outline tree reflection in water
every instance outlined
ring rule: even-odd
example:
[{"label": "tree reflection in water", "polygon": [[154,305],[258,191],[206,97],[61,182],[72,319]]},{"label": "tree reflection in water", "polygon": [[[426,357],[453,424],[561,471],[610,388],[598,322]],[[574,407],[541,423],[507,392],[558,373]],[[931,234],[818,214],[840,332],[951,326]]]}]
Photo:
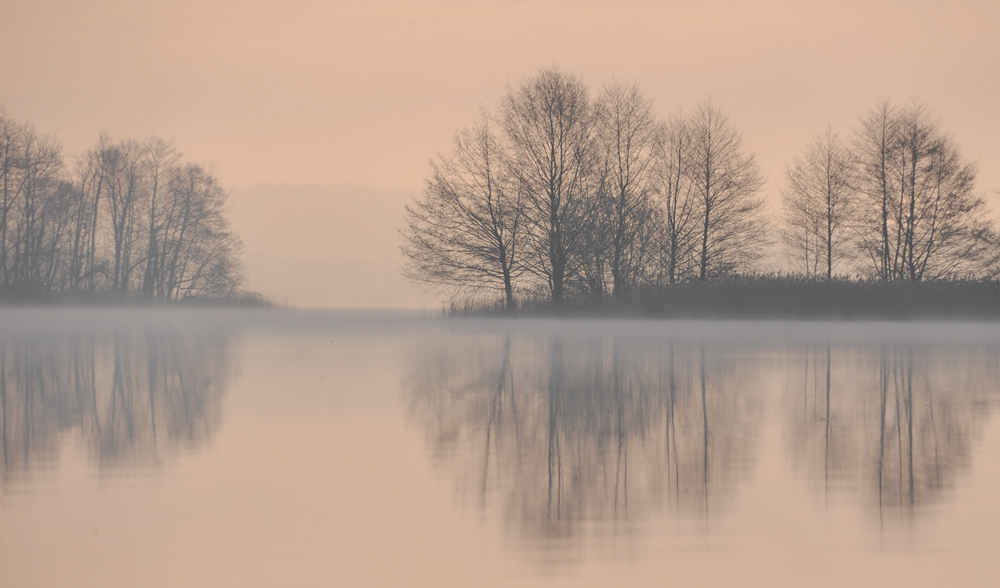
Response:
[{"label": "tree reflection in water", "polygon": [[422,341],[408,383],[413,417],[424,426],[434,458],[456,478],[460,494],[518,524],[526,536],[572,537],[586,521],[635,521],[657,512],[708,520],[724,509],[753,471],[769,381],[788,380],[779,405],[786,415],[785,435],[794,468],[805,474],[821,497],[843,489],[871,504],[878,521],[907,520],[922,507],[939,503],[970,463],[973,447],[1000,398],[997,348],[933,346],[927,344],[809,345],[794,348],[629,338],[452,334],[433,343]]},{"label": "tree reflection in water", "polygon": [[462,496],[474,497],[481,507],[501,508],[503,517],[517,522],[528,536],[569,537],[586,521],[641,520],[644,515],[669,509],[677,514],[707,517],[727,506],[736,489],[750,474],[763,403],[756,366],[717,348],[675,346],[668,341],[641,341],[621,339],[540,339],[479,335],[447,339],[439,345],[423,345],[409,381],[414,417],[424,425],[434,457],[455,473]]},{"label": "tree reflection in water", "polygon": [[917,345],[888,345],[858,349],[834,348],[826,346],[803,349],[787,385],[793,462],[827,498],[837,489],[860,493],[865,503],[877,512],[878,523],[908,520],[924,508],[941,502],[970,466],[974,445],[1000,400],[1000,374],[995,347],[959,348],[933,348]]},{"label": "tree reflection in water", "polygon": [[17,333],[0,337],[0,483],[53,461],[64,433],[79,432],[79,441],[101,468],[154,465],[174,451],[198,449],[214,432],[221,419],[221,401],[230,373],[227,334],[194,329],[167,329],[142,331]]}]

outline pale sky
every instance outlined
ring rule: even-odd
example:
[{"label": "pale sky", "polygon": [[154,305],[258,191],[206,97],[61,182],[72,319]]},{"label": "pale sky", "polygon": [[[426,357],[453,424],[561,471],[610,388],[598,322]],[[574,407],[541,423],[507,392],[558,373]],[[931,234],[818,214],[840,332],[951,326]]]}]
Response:
[{"label": "pale sky", "polygon": [[[261,184],[348,184],[386,189],[420,190],[431,157],[449,149],[453,132],[474,122],[481,105],[491,109],[509,85],[552,64],[583,76],[594,91],[610,78],[638,81],[662,113],[712,97],[744,129],[746,147],[756,153],[769,180],[765,191],[776,200],[786,163],[829,124],[845,134],[880,97],[904,103],[916,95],[935,112],[969,158],[979,162],[979,185],[984,193],[1000,187],[1000,4],[997,0],[944,2],[919,0],[814,2],[792,1],[751,2],[429,1],[408,2],[301,0],[0,0],[0,101],[14,118],[33,122],[40,131],[57,133],[71,155],[89,148],[102,130],[122,138],[156,134],[174,140],[187,158],[214,164],[225,184],[237,188]],[[266,233],[268,224],[296,221],[243,209],[241,225],[249,252],[265,246],[252,235]],[[279,257],[297,256],[294,240],[265,253]],[[359,224],[382,222],[374,215],[359,215]],[[330,250],[351,247],[331,235]]]}]

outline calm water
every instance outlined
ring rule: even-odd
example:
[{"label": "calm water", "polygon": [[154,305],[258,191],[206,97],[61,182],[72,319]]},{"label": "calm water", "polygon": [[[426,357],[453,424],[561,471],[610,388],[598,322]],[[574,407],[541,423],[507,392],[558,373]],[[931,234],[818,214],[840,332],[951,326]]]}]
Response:
[{"label": "calm water", "polygon": [[442,321],[409,315],[319,312],[1,310],[0,320],[0,587],[434,586],[996,586],[1000,570],[1000,329],[997,325],[542,321]]}]

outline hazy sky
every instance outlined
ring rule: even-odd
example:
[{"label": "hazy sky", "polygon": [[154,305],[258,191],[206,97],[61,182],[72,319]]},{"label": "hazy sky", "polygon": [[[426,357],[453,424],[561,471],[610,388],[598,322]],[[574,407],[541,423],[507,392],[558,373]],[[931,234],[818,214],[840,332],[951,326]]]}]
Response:
[{"label": "hazy sky", "polygon": [[215,164],[227,186],[251,186],[261,183],[344,184],[408,190],[420,190],[431,156],[448,149],[454,130],[475,121],[480,104],[492,108],[507,86],[551,64],[582,75],[593,89],[613,77],[637,80],[663,113],[679,106],[690,108],[710,94],[745,131],[745,144],[759,156],[772,199],[782,184],[784,166],[811,137],[830,124],[844,132],[882,96],[906,102],[915,94],[936,113],[970,159],[978,160],[983,191],[1000,188],[1000,1],[972,1],[706,2],[472,1],[354,2],[315,0],[0,0],[0,101],[14,118],[31,121],[42,131],[58,133],[70,154],[89,148],[101,130],[123,137],[157,134],[172,139],[189,158]]}]

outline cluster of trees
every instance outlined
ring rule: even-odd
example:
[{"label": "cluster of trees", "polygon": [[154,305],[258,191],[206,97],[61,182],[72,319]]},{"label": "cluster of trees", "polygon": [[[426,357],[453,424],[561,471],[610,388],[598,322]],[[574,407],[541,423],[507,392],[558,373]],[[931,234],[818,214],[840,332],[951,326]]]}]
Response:
[{"label": "cluster of trees", "polygon": [[243,244],[230,230],[223,211],[228,194],[212,171],[197,164],[183,161],[171,142],[155,137],[144,140],[117,140],[102,134],[94,146],[69,164],[56,137],[38,133],[31,125],[14,120],[0,107],[0,297],[30,299],[51,294],[96,295],[171,300],[193,297],[226,297],[236,292],[243,280],[239,256]]},{"label": "cluster of trees", "polygon": [[787,182],[782,194],[784,214],[784,235],[793,267],[806,276],[832,276],[854,270],[882,281],[921,281],[927,279],[982,277],[995,267],[997,252],[996,229],[988,219],[986,199],[975,190],[976,163],[963,160],[960,150],[923,105],[915,103],[899,109],[886,99],[861,118],[860,125],[848,142],[830,129],[813,140],[786,170]]},{"label": "cluster of trees", "polygon": [[866,117],[850,142],[829,131],[818,138],[788,167],[780,221],[770,217],[762,191],[765,182],[754,156],[744,148],[742,133],[722,109],[708,99],[688,113],[677,111],[662,121],[637,84],[606,83],[594,100],[581,78],[549,68],[509,89],[494,112],[483,111],[477,125],[457,132],[451,154],[434,160],[423,198],[406,208],[407,227],[402,231],[403,272],[413,281],[458,293],[502,291],[508,309],[516,308],[515,292],[541,292],[558,308],[567,298],[620,299],[644,288],[744,275],[764,270],[774,235],[781,235],[791,272],[808,278],[846,276],[890,281],[983,276],[996,266],[998,245],[995,228],[987,221],[986,201],[975,190],[976,165],[963,161],[958,148],[921,105],[899,110],[885,101]]}]

